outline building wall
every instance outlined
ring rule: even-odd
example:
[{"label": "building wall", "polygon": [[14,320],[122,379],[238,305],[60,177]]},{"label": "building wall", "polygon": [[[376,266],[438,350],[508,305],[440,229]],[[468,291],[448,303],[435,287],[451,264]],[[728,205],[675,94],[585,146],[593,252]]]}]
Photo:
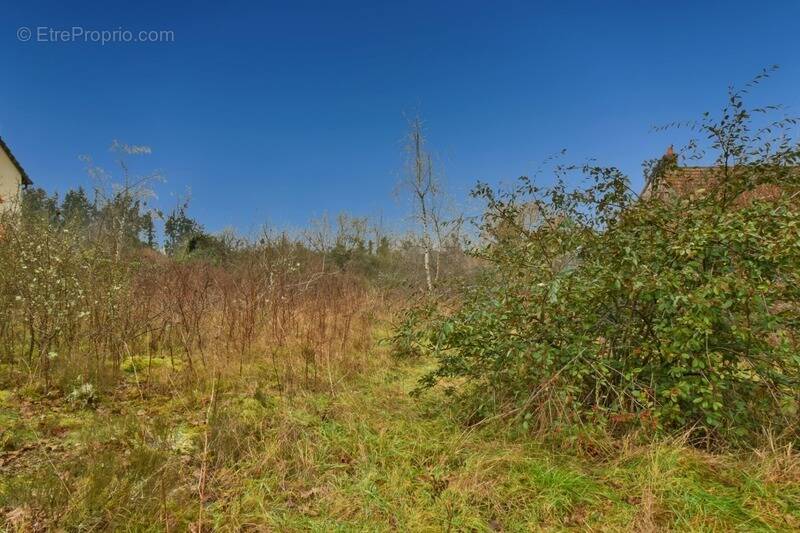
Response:
[{"label": "building wall", "polygon": [[19,205],[20,199],[22,178],[19,172],[4,150],[0,148],[0,212],[4,212],[10,209],[16,209]]}]

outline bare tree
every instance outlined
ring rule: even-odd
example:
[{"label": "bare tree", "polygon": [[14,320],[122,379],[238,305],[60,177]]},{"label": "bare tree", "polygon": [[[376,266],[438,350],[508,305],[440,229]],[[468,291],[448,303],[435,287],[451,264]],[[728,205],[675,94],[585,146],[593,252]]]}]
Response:
[{"label": "bare tree", "polygon": [[369,225],[369,233],[372,237],[371,241],[375,245],[370,248],[370,253],[380,253],[385,239],[388,247],[388,233],[386,229],[382,212],[373,218]]},{"label": "bare tree", "polygon": [[109,237],[114,253],[115,260],[119,260],[122,250],[129,240],[134,239],[149,225],[152,232],[152,219],[159,216],[156,211],[147,207],[148,200],[156,197],[151,185],[164,179],[158,171],[144,175],[134,175],[130,170],[127,158],[133,156],[150,155],[151,149],[146,146],[124,144],[114,139],[110,150],[120,156],[117,161],[121,174],[121,182],[115,182],[112,176],[102,168],[94,164],[90,157],[82,155],[81,159],[87,166],[87,172],[95,183],[95,207],[99,209],[97,229],[99,235],[104,232]]},{"label": "bare tree", "polygon": [[435,200],[440,189],[434,172],[431,155],[427,150],[423,127],[421,118],[417,116],[409,122],[409,133],[406,141],[407,165],[404,177],[400,184],[400,188],[409,191],[414,205],[414,218],[421,225],[424,269],[428,291],[432,291],[434,281],[431,265],[431,256],[433,248],[433,240],[432,233],[435,227]]},{"label": "bare tree", "polygon": [[418,116],[409,121],[409,131],[406,141],[407,162],[404,177],[398,188],[409,193],[414,206],[414,218],[420,227],[423,252],[423,261],[427,288],[431,292],[439,279],[443,249],[459,241],[463,224],[463,216],[449,203],[442,184],[441,176],[434,165],[432,155],[428,150],[422,121]]},{"label": "bare tree", "polygon": [[311,248],[322,256],[322,264],[321,269],[324,274],[325,271],[327,255],[333,247],[335,242],[334,234],[327,212],[324,212],[321,217],[311,220],[307,229],[303,233],[304,238]]}]

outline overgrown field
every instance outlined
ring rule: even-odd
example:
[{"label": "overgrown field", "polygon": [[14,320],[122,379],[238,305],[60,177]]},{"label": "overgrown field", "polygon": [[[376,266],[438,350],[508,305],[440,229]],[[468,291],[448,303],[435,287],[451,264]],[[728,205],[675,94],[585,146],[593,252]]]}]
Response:
[{"label": "overgrown field", "polygon": [[645,194],[633,193],[629,179],[612,166],[557,166],[551,186],[544,188],[525,176],[509,191],[478,185],[473,195],[486,203],[470,247],[461,239],[462,216],[446,222],[429,192],[439,191],[418,121],[412,129],[411,188],[417,196],[421,234],[390,238],[369,220],[340,216],[334,231],[324,218],[299,236],[269,232],[247,238],[226,232],[211,236],[179,205],[164,222],[164,245],[159,247],[144,179],[129,176],[91,201],[83,190],[71,191],[60,201],[41,190],[26,191],[20,210],[0,216],[0,525],[10,531],[480,531],[593,530],[597,531],[800,531],[800,296],[800,146],[791,138],[794,118],[753,124],[759,110],[745,110],[741,92],[732,92],[719,120],[706,116],[697,126],[718,156],[712,166],[691,171],[703,179],[683,194],[672,183],[688,171],[678,162],[706,157],[697,144],[650,163]]},{"label": "overgrown field", "polygon": [[[416,401],[408,394],[426,367],[390,361],[381,345],[372,344],[362,355],[371,370],[335,393],[305,391],[290,395],[282,393],[265,365],[246,365],[241,375],[222,375],[197,387],[174,387],[166,360],[128,362],[124,383],[97,398],[95,408],[85,408],[29,390],[0,391],[3,453],[0,457],[0,500],[4,526],[10,530],[171,530],[374,531],[397,530],[428,531],[633,530],[792,530],[800,527],[800,460],[789,448],[734,454],[706,454],[675,440],[643,445],[627,440],[583,440],[555,445],[490,424],[471,430],[450,417],[435,394]],[[5,383],[10,369],[2,366]]]}]

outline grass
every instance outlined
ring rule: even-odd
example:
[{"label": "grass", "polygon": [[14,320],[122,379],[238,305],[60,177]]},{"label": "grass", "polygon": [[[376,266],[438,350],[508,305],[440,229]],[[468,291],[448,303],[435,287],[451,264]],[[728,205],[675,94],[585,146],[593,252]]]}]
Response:
[{"label": "grass", "polygon": [[500,426],[468,430],[451,417],[435,395],[414,399],[408,394],[424,370],[423,365],[393,362],[379,349],[372,354],[372,372],[353,378],[335,394],[314,391],[282,396],[269,379],[270,371],[254,363],[240,375],[221,376],[213,383],[174,389],[158,384],[142,385],[142,375],[128,372],[126,384],[101,396],[95,409],[77,407],[60,398],[36,397],[33,392],[0,391],[0,522],[7,530],[77,530],[180,531],[188,529],[231,531],[494,531],[575,530],[786,531],[800,528],[800,460],[788,449],[738,456],[705,454],[675,441],[644,445],[618,440],[600,454],[581,453],[574,448],[556,448]]}]

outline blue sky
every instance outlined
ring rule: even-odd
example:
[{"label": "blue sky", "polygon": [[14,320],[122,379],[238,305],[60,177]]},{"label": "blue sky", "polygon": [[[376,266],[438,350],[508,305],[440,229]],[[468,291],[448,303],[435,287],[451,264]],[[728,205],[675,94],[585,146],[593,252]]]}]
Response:
[{"label": "blue sky", "polygon": [[[190,189],[193,214],[211,231],[233,226],[247,233],[263,223],[300,226],[311,216],[342,211],[400,221],[407,208],[392,195],[401,171],[405,115],[421,113],[453,194],[462,198],[477,179],[496,183],[532,172],[543,159],[565,147],[574,161],[589,157],[620,167],[640,182],[642,160],[662,153],[668,144],[684,142],[684,132],[651,133],[650,126],[688,119],[721,106],[728,84],[744,83],[764,67],[777,63],[782,69],[754,95],[757,103],[784,103],[796,112],[800,106],[800,41],[797,36],[800,2],[585,2],[305,2],[13,2],[2,0],[0,23],[0,58],[5,78],[0,85],[0,131],[38,186],[60,191],[89,182],[79,156],[86,153],[110,168],[112,140],[152,146],[153,154],[135,164],[138,170],[160,170],[168,180],[158,187],[160,207],[168,208]],[[22,42],[16,37],[19,27],[69,29],[76,26],[89,30],[173,30],[175,42],[147,43]]]}]

